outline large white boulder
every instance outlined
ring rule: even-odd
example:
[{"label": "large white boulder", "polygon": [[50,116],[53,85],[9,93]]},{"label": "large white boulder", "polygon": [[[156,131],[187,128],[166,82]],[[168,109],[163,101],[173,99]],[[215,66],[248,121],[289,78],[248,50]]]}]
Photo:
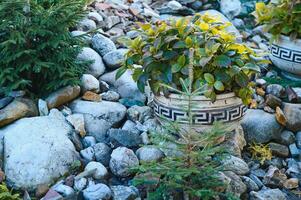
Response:
[{"label": "large white boulder", "polygon": [[44,117],[24,118],[0,130],[0,134],[3,138],[4,148],[4,169],[7,179],[8,184],[16,188],[31,190],[35,189],[40,184],[50,184],[58,178],[68,172],[70,166],[74,161],[78,159],[78,155],[72,142],[69,140],[68,135],[72,130],[71,126],[63,119],[49,116],[42,116]]}]

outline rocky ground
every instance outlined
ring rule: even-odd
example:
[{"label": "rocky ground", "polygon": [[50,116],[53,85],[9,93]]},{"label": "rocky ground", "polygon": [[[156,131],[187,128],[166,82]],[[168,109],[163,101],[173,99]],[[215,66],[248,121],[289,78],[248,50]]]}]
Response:
[{"label": "rocky ground", "polygon": [[[120,67],[126,50],[115,40],[120,36],[126,35],[132,38],[137,37],[138,33],[131,30],[137,21],[149,21],[166,20],[205,11],[222,16],[225,21],[230,20],[234,26],[230,27],[240,41],[244,41],[258,52],[268,51],[268,41],[260,27],[254,27],[249,13],[254,5],[253,1],[228,0],[214,1],[183,0],[175,1],[160,0],[156,1],[148,0],[99,0],[88,6],[89,14],[72,33],[74,36],[87,33],[85,37],[87,44],[78,58],[84,60],[95,60],[81,80],[83,86],[65,87],[51,94],[45,100],[40,99],[37,103],[25,98],[23,91],[13,92],[10,97],[0,98],[0,125],[2,168],[0,175],[0,181],[6,180],[9,186],[27,191],[36,198],[45,200],[64,199],[75,199],[96,200],[100,199],[129,200],[142,199],[137,188],[130,186],[132,175],[127,169],[139,165],[139,161],[159,160],[166,155],[160,149],[149,145],[149,131],[160,127],[154,118],[152,111],[148,105],[146,96],[139,92],[129,72],[125,73],[119,80],[115,80],[116,69]],[[262,78],[274,78],[279,75],[270,64],[262,67],[262,74],[257,77],[254,99],[241,125],[226,138],[223,144],[229,148],[232,154],[223,164],[229,191],[241,199],[264,200],[300,199],[301,156],[301,88],[284,87],[278,84],[271,84]],[[252,158],[248,147],[253,142],[268,144],[274,157],[262,163]],[[26,191],[24,199],[31,199]]]}]

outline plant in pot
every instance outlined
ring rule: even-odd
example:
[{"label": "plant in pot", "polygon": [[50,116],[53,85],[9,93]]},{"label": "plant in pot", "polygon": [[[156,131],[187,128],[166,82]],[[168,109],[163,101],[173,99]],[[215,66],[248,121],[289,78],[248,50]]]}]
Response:
[{"label": "plant in pot", "polygon": [[[134,39],[122,38],[119,41],[129,48],[124,65],[120,68],[116,74],[117,79],[127,70],[131,70],[133,78],[137,83],[139,89],[144,92],[146,85],[149,85],[154,95],[154,110],[159,119],[166,119],[170,121],[176,121],[184,125],[188,123],[187,112],[183,108],[187,105],[188,97],[181,94],[183,83],[189,86],[189,79],[191,81],[193,93],[192,102],[193,123],[196,128],[201,128],[206,126],[210,126],[216,121],[222,121],[226,123],[232,123],[236,124],[244,115],[246,110],[246,106],[250,101],[252,93],[252,83],[250,79],[253,74],[260,71],[256,57],[257,55],[249,48],[246,45],[235,42],[235,36],[225,31],[225,28],[231,24],[222,23],[216,18],[207,14],[201,15],[198,14],[192,17],[182,18],[176,21],[168,22],[158,22],[154,25],[148,24],[139,24],[139,28],[140,36]],[[193,75],[188,73],[192,71]],[[193,69],[189,70],[191,66]]]},{"label": "plant in pot", "polygon": [[301,80],[301,26],[300,28],[301,20],[301,0],[280,0],[275,3],[271,2],[269,4],[259,3],[256,4],[256,10],[254,13],[258,24],[264,25],[265,29],[269,34],[271,38],[270,57],[271,60],[275,66],[282,70],[282,74],[288,78],[295,80]]}]

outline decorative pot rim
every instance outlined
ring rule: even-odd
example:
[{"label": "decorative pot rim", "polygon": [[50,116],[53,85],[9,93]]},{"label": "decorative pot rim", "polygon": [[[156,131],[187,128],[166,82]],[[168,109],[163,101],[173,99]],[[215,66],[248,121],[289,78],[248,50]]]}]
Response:
[{"label": "decorative pot rim", "polygon": [[[168,97],[165,97],[163,93],[164,92],[160,92],[160,95],[156,95],[154,96],[160,97],[164,96],[165,98],[181,100],[187,100],[187,97],[182,96],[184,95],[174,93],[170,93]],[[232,98],[240,98],[236,96],[234,92],[228,92],[230,93],[219,94],[216,96],[216,100],[222,100]],[[213,101],[210,98],[206,97],[203,95],[197,95],[199,96],[195,96],[191,99],[194,101]]]},{"label": "decorative pot rim", "polygon": [[[301,38],[296,38],[295,40],[291,40],[290,37],[282,34],[280,34],[279,41],[273,41],[273,43],[286,42],[292,43],[296,45],[301,45]],[[270,33],[265,33],[266,36],[270,39],[272,38],[272,34]]]}]

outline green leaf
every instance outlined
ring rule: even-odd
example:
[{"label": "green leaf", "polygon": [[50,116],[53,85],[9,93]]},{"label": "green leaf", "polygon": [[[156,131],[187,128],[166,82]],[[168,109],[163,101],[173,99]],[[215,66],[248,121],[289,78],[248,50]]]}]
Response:
[{"label": "green leaf", "polygon": [[219,91],[224,91],[225,88],[223,83],[220,81],[216,81],[214,84],[214,88]]},{"label": "green leaf", "polygon": [[182,66],[178,63],[176,63],[172,65],[172,73],[176,73],[180,71],[182,68]]},{"label": "green leaf", "polygon": [[190,38],[192,37],[187,37],[185,40],[186,45],[189,47],[191,47],[193,43],[192,39]]},{"label": "green leaf", "polygon": [[179,49],[186,48],[186,43],[183,41],[180,41],[176,42],[173,46],[174,49]]},{"label": "green leaf", "polygon": [[186,60],[185,55],[181,55],[180,57],[179,55],[177,62],[179,65],[183,67],[186,63]]},{"label": "green leaf", "polygon": [[251,63],[247,63],[243,68],[242,66],[242,69],[246,69],[252,71],[254,71],[260,73],[261,71],[259,66],[255,64]]},{"label": "green leaf", "polygon": [[237,84],[241,87],[247,87],[249,80],[248,76],[244,73],[242,72],[240,73],[239,73],[235,76],[235,80]]},{"label": "green leaf", "polygon": [[165,51],[163,54],[163,59],[166,60],[170,60],[174,58],[178,55],[176,51]]},{"label": "green leaf", "polygon": [[207,83],[212,84],[215,82],[215,79],[213,75],[209,73],[205,73],[204,75],[204,79],[205,79]]},{"label": "green leaf", "polygon": [[231,58],[225,55],[221,55],[217,57],[216,57],[214,61],[217,66],[222,67],[226,67],[230,65],[231,63]]},{"label": "green leaf", "polygon": [[116,73],[115,77],[116,81],[118,79],[126,72],[127,68],[123,67],[121,67],[121,69],[120,67]]}]

